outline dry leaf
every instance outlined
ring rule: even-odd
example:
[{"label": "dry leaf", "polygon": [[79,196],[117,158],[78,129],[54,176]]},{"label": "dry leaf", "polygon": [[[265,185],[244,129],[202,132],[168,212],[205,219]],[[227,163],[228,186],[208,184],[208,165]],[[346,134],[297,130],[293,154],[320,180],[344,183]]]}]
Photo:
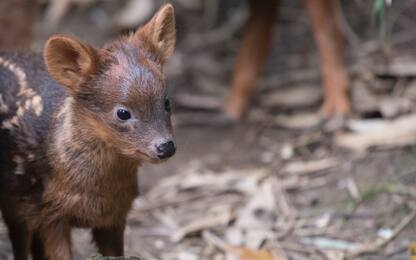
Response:
[{"label": "dry leaf", "polygon": [[251,250],[247,248],[229,248],[225,250],[229,253],[235,257],[236,257],[236,260],[278,260],[278,258],[269,252],[265,250]]}]

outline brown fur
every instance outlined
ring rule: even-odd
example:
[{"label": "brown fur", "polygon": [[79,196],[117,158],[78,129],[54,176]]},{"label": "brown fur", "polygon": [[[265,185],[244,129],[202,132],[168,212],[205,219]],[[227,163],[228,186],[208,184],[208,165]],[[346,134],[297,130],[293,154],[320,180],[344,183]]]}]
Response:
[{"label": "brown fur", "polygon": [[[231,91],[225,107],[225,112],[230,118],[237,119],[241,119],[249,108],[252,97],[255,91],[258,80],[260,76],[262,67],[267,56],[272,27],[277,10],[276,7],[280,0],[271,0],[263,1],[249,0],[251,14],[245,28],[242,43],[236,61],[231,86]],[[324,116],[343,115],[350,113],[350,105],[347,93],[347,88],[349,84],[348,74],[344,66],[342,39],[336,15],[335,0],[303,0],[304,4],[310,15],[313,30],[319,50],[324,90],[324,102],[321,111]]]},{"label": "brown fur", "polygon": [[[27,71],[24,75],[30,85],[24,89],[39,96],[35,101],[32,96],[22,95],[24,101],[16,100],[19,90],[18,74],[14,74],[16,85],[15,98],[7,95],[8,114],[0,115],[1,122],[9,122],[10,127],[6,127],[0,132],[2,140],[7,140],[0,158],[2,164],[0,179],[0,206],[9,231],[16,259],[26,260],[31,247],[33,259],[66,260],[72,259],[70,233],[72,227],[86,227],[92,229],[93,238],[100,252],[107,256],[123,255],[123,233],[127,214],[137,193],[137,168],[142,161],[161,162],[157,145],[172,140],[173,136],[169,112],[165,106],[166,94],[165,80],[162,71],[163,64],[173,51],[175,34],[173,10],[172,5],[164,5],[151,21],[132,35],[120,39],[101,48],[94,48],[76,39],[63,36],[54,36],[46,42],[44,57],[48,72],[61,86],[55,85],[50,78],[44,78],[43,70]],[[117,117],[117,111],[120,107],[131,112],[131,119],[123,121]],[[29,109],[19,109],[20,104],[26,104],[29,99]],[[27,136],[33,136],[34,140],[29,147]],[[57,89],[63,86],[67,89],[67,95]],[[38,114],[36,108],[41,105],[44,109]],[[7,163],[8,158],[14,158],[13,163]],[[7,121],[16,117],[15,123]],[[32,149],[29,156],[27,146]],[[0,88],[2,82],[0,69]],[[3,187],[11,187],[8,191]]]}]

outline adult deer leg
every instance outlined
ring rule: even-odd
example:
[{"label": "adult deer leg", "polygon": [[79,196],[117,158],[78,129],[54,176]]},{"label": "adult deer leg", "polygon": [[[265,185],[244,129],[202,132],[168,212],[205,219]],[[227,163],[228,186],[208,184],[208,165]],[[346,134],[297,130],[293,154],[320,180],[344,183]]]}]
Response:
[{"label": "adult deer leg", "polygon": [[311,17],[314,34],[319,50],[321,69],[324,91],[324,102],[321,108],[321,112],[324,116],[343,115],[347,114],[351,111],[348,95],[349,78],[344,63],[342,37],[336,15],[336,4],[335,0],[304,0],[304,3]]},{"label": "adult deer leg", "polygon": [[242,42],[236,59],[230,93],[225,108],[225,113],[231,118],[237,120],[241,119],[250,106],[251,98],[255,91],[258,80],[263,67],[264,62],[269,52],[269,47],[273,24],[277,11],[277,6],[278,0],[249,0],[250,12],[250,17],[244,29]]}]

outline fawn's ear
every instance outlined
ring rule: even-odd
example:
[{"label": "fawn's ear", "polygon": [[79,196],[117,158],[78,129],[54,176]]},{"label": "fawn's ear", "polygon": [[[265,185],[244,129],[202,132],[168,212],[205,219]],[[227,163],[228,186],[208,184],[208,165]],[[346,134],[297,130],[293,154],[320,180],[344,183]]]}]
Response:
[{"label": "fawn's ear", "polygon": [[79,41],[78,40],[63,36],[52,36],[45,45],[44,57],[47,69],[51,75],[56,81],[70,89],[71,91],[76,92],[79,88],[81,83],[85,78],[96,70],[97,62],[97,52],[94,48]]},{"label": "fawn's ear", "polygon": [[175,24],[174,9],[171,4],[164,4],[158,11],[149,22],[136,32],[135,36],[148,38],[157,49],[157,51],[160,56],[162,62],[165,62],[172,54],[175,48],[176,34]]}]

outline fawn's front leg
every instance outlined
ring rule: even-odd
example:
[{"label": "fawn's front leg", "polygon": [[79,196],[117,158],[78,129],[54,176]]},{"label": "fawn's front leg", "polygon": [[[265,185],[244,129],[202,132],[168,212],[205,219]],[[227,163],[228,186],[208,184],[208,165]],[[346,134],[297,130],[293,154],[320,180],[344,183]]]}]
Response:
[{"label": "fawn's front leg", "polygon": [[14,257],[15,260],[27,260],[29,256],[30,240],[30,232],[27,224],[22,221],[18,218],[14,208],[12,204],[6,206],[2,205],[2,213],[5,223],[7,226],[9,235],[12,245]]},{"label": "fawn's front leg", "polygon": [[272,28],[277,11],[277,4],[278,0],[269,0],[265,1],[249,0],[250,13],[250,17],[244,29],[242,42],[235,62],[234,72],[231,85],[231,91],[225,107],[225,112],[231,119],[240,120],[248,109],[262,70],[264,62],[269,51],[270,38],[272,33]]},{"label": "fawn's front leg", "polygon": [[32,236],[31,249],[32,259],[35,260],[44,260],[46,259],[43,242],[38,232],[34,232]]},{"label": "fawn's front leg", "polygon": [[99,228],[95,228],[92,230],[93,238],[97,246],[100,253],[104,256],[124,256],[124,232],[125,224],[120,224],[120,225],[112,227]]},{"label": "fawn's front leg", "polygon": [[339,115],[344,115],[350,113],[350,104],[347,91],[349,83],[348,73],[345,68],[343,54],[343,50],[342,37],[337,19],[336,8],[336,4],[335,0],[304,0],[304,3],[311,17],[314,34],[319,50],[324,90],[324,103],[321,109],[321,113],[326,116]]},{"label": "fawn's front leg", "polygon": [[71,243],[71,238],[70,234],[71,228],[69,224],[65,221],[57,221],[47,224],[45,222],[39,230],[40,237],[43,243],[44,248],[44,252],[48,260],[72,260]]}]

